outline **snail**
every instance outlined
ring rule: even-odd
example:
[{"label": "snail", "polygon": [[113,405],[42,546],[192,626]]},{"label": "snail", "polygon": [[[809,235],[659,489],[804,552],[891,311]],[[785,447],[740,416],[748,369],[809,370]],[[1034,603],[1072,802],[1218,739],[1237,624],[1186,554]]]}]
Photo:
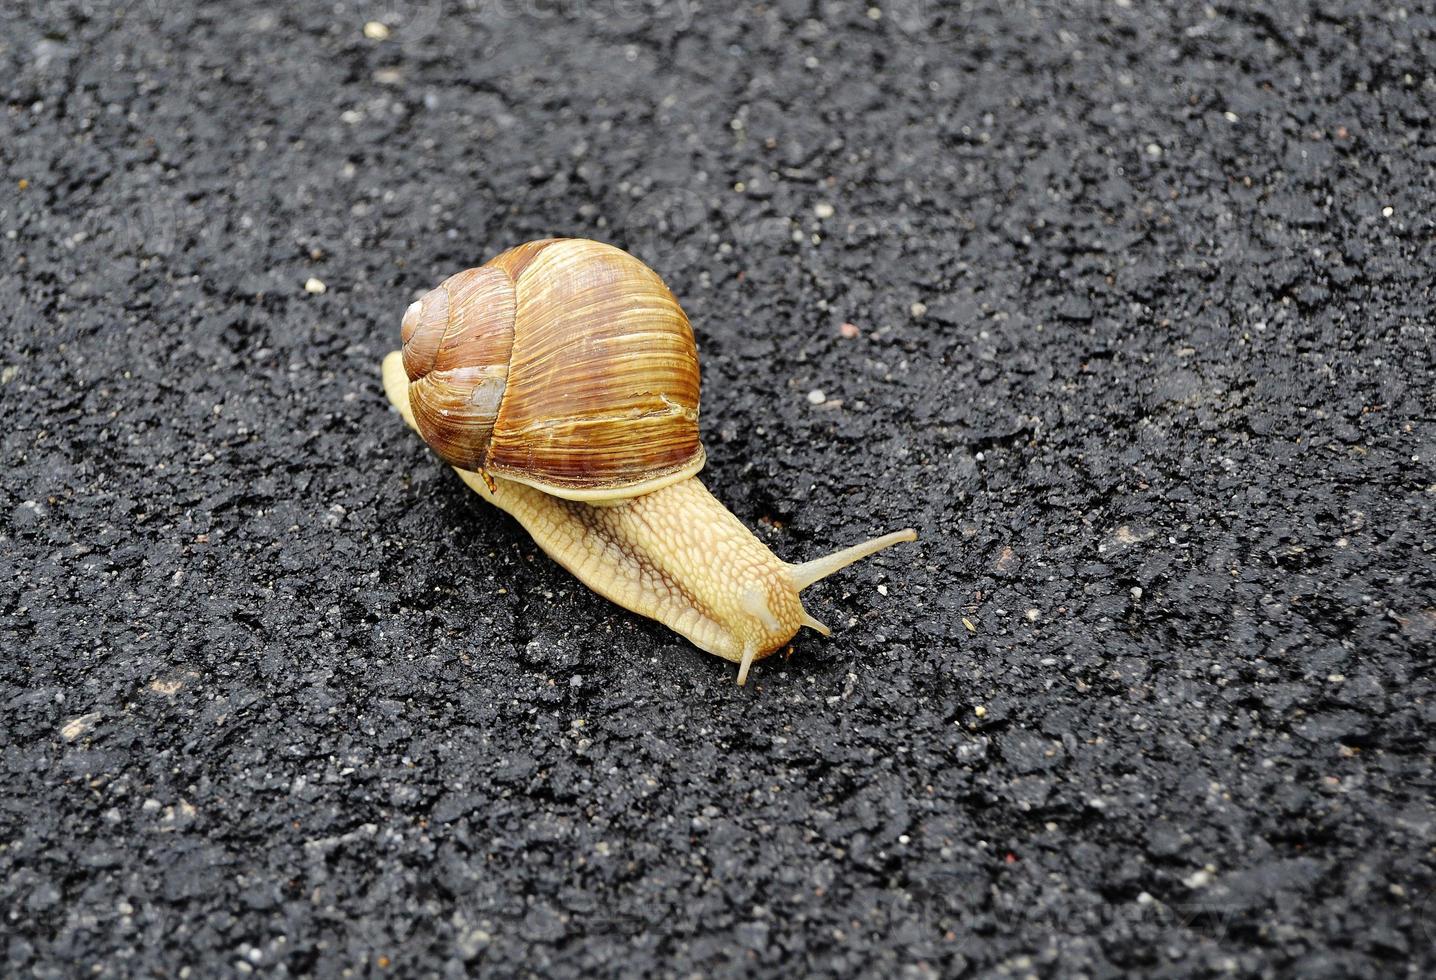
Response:
[{"label": "snail", "polygon": [[410,306],[401,320],[402,349],[386,355],[381,368],[386,396],[424,440],[474,491],[518,520],[540,547],[590,588],[627,609],[659,621],[705,651],[739,664],[737,683],[745,684],[751,663],[783,648],[804,625],[826,636],[831,631],[803,608],[801,590],[880,549],[917,539],[914,529],[896,531],[813,561],[790,564],[779,559],[711,494],[696,476],[706,460],[698,429],[699,371],[693,330],[673,294],[647,265],[614,246],[581,239],[547,239],[516,246],[481,266],[454,274]]}]

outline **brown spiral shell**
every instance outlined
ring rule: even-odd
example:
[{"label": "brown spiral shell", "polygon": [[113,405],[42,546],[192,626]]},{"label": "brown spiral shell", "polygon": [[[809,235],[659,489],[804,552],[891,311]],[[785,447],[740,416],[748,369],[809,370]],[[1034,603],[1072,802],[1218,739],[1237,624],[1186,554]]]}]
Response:
[{"label": "brown spiral shell", "polygon": [[646,493],[695,474],[706,461],[698,430],[699,370],[692,328],[672,293],[649,267],[617,247],[582,239],[547,239],[514,247],[479,267],[453,275],[408,308],[403,318],[401,336],[411,406],[422,437],[439,455],[454,466],[525,483],[555,495],[578,500],[620,499]]}]

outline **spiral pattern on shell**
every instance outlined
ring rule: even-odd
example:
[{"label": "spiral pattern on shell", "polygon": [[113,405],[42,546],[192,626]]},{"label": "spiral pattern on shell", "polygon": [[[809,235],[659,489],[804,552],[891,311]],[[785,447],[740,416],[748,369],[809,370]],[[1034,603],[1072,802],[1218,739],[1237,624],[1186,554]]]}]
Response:
[{"label": "spiral pattern on shell", "polygon": [[650,268],[616,247],[582,239],[548,239],[513,247],[482,266],[453,275],[408,308],[400,331],[411,407],[423,439],[451,465],[525,483],[558,496],[582,500],[620,499],[646,493],[695,474],[706,460],[698,431],[699,370],[692,328],[674,296]]}]

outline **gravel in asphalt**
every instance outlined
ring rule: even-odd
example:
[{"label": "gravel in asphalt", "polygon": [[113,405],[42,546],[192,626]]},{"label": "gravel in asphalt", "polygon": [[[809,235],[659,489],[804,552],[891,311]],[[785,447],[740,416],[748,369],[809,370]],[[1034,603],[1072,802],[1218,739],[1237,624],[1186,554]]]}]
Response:
[{"label": "gravel in asphalt", "polygon": [[[0,947],[6,976],[950,976],[1424,976],[1436,971],[1432,517],[1436,32],[1430,7],[1328,0],[1221,5],[1085,0],[710,3],[668,2],[18,0],[0,34],[0,457]],[[377,369],[415,295],[513,244],[556,233],[626,246],[665,276],[694,322],[704,366],[705,482],[780,555],[797,561],[899,526],[923,535],[814,589],[810,607],[835,635],[807,635],[736,688],[732,667],[587,591],[435,460],[384,403]]]}]

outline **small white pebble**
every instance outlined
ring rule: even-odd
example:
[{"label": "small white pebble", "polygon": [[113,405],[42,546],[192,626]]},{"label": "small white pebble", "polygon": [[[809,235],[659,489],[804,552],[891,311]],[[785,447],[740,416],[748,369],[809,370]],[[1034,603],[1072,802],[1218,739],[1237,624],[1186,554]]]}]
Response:
[{"label": "small white pebble", "polygon": [[909,835],[903,834],[898,837],[898,842],[903,845],[909,844],[911,839]]},{"label": "small white pebble", "polygon": [[89,731],[101,716],[99,712],[92,712],[69,720],[61,729],[62,737],[67,741],[74,741]]},{"label": "small white pebble", "polygon": [[877,589],[881,595],[886,596],[888,593],[887,587],[883,584],[878,584]]},{"label": "small white pebble", "polygon": [[317,295],[324,294],[327,289],[326,284],[317,278],[311,277],[305,283],[304,287],[306,292],[310,294]]},{"label": "small white pebble", "polygon": [[980,719],[986,717],[987,713],[985,706],[979,705],[974,708],[974,715]]},{"label": "small white pebble", "polygon": [[808,402],[813,405],[822,405],[826,400],[826,395],[821,389],[813,389],[808,392],[806,397]]},{"label": "small white pebble", "polygon": [[1224,118],[1230,123],[1236,123],[1240,120],[1236,113],[1229,111],[1225,111],[1223,114]]},{"label": "small white pebble", "polygon": [[832,217],[835,213],[835,208],[831,203],[825,202],[820,202],[813,207],[814,215],[820,219],[827,219]]},{"label": "small white pebble", "polygon": [[1387,206],[1382,209],[1382,215],[1388,218],[1392,217],[1394,213],[1394,208],[1391,206]]},{"label": "small white pebble", "polygon": [[915,318],[922,318],[928,310],[927,305],[919,301],[911,304],[910,309],[911,315]]},{"label": "small white pebble", "polygon": [[1137,600],[1141,599],[1143,592],[1142,587],[1135,586],[1130,589],[1130,593],[1133,599]]},{"label": "small white pebble", "polygon": [[1157,143],[1149,143],[1145,149],[1147,155],[1156,158],[1161,156],[1163,152],[1162,148]]},{"label": "small white pebble", "polygon": [[384,40],[388,38],[390,33],[389,29],[384,23],[377,21],[370,21],[364,24],[363,30],[364,36],[371,40]]},{"label": "small white pebble", "polygon": [[882,12],[880,8],[874,6],[868,8],[866,12],[867,16],[870,20],[877,21],[881,20],[882,16]]},{"label": "small white pebble", "polygon": [[1184,879],[1184,884],[1191,889],[1195,889],[1204,887],[1212,881],[1212,874],[1204,868],[1195,872]]}]

